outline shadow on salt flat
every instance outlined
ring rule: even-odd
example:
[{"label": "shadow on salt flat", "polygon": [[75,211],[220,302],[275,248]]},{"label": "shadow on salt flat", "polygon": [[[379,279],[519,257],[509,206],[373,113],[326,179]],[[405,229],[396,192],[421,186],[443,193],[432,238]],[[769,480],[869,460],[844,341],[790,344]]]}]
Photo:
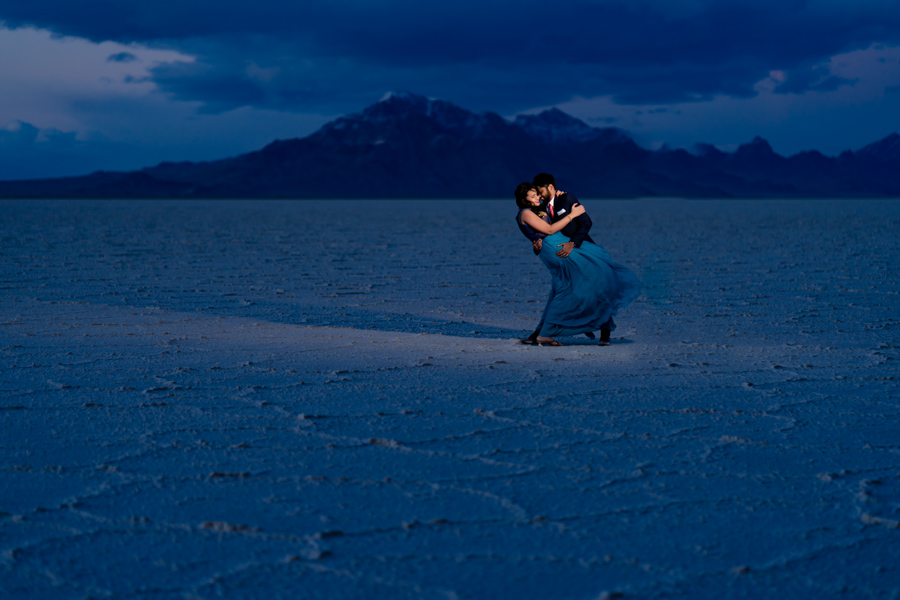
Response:
[{"label": "shadow on salt flat", "polygon": [[[361,308],[353,309],[303,304],[287,307],[283,304],[260,301],[236,306],[210,306],[199,308],[190,302],[176,302],[161,306],[157,301],[152,307],[187,312],[195,311],[205,317],[212,316],[231,318],[260,319],[273,323],[304,326],[349,328],[364,331],[377,331],[387,333],[406,333],[450,336],[460,338],[493,339],[497,340],[522,339],[531,333],[540,316],[538,311],[534,316],[534,322],[524,329],[495,326],[484,323],[428,317],[419,314],[378,311]],[[565,345],[597,345],[596,340],[590,340],[580,335],[560,338]],[[612,344],[630,344],[635,342],[613,334]]]},{"label": "shadow on salt flat", "polygon": [[[514,329],[460,320],[437,319],[418,315],[390,313],[366,310],[358,310],[350,312],[337,312],[326,307],[299,306],[286,314],[283,306],[278,306],[278,313],[263,306],[256,305],[252,315],[245,310],[230,310],[217,307],[214,314],[231,317],[254,318],[263,318],[267,321],[280,324],[325,327],[337,327],[391,333],[404,333],[442,335],[463,338],[494,339],[500,340],[524,338],[534,330],[530,327],[526,329]],[[567,345],[597,344],[596,340],[590,340],[582,335],[560,338]],[[614,333],[613,343],[635,343],[622,337],[616,338]],[[212,309],[201,311],[207,315],[211,313]],[[538,323],[539,313],[535,318],[534,326]]]}]

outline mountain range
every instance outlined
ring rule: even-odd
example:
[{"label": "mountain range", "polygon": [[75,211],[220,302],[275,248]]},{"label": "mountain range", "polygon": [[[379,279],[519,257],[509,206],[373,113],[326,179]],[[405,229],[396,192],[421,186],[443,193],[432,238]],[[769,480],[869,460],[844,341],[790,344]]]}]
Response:
[{"label": "mountain range", "polygon": [[554,173],[561,187],[583,197],[680,196],[689,197],[900,197],[900,136],[896,133],[861,149],[830,157],[813,150],[786,157],[776,154],[767,141],[759,137],[729,153],[710,145],[699,145],[692,151],[664,148],[655,151],[640,147],[627,132],[614,127],[595,128],[555,108],[533,115],[518,115],[512,122],[492,112],[476,113],[447,102],[406,92],[393,92],[360,113],[337,118],[305,138],[274,141],[260,150],[225,159],[206,162],[168,162],[131,172],[99,172],[77,177],[0,182],[0,197],[139,197],[366,198],[370,197],[417,198],[511,197],[514,186],[540,172]]}]

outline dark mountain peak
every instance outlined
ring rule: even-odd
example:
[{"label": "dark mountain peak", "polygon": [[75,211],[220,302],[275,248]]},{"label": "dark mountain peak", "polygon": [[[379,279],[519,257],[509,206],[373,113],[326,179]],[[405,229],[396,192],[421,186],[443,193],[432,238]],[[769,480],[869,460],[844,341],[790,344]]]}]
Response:
[{"label": "dark mountain peak", "polygon": [[725,156],[725,153],[715,146],[711,144],[703,143],[696,143],[691,149],[691,153],[702,158],[720,158]]},{"label": "dark mountain peak", "polygon": [[493,112],[476,113],[455,105],[450,102],[401,91],[388,93],[378,102],[366,108],[360,113],[348,115],[327,124],[311,137],[327,137],[343,145],[385,144],[394,136],[406,138],[409,133],[414,136],[425,135],[435,136],[448,133],[460,139],[471,141],[495,140],[521,136],[521,132],[500,116]]},{"label": "dark mountain peak", "polygon": [[520,114],[516,116],[514,123],[526,129],[530,127],[540,126],[547,127],[549,126],[567,128],[575,128],[579,130],[588,130],[593,129],[582,121],[555,107],[554,107],[535,114]]},{"label": "dark mountain peak", "polygon": [[479,115],[471,111],[462,108],[445,100],[435,99],[430,101],[425,114],[433,118],[443,125],[451,129],[470,126],[475,122],[479,120]]},{"label": "dark mountain peak", "polygon": [[548,143],[571,142],[585,142],[600,139],[605,139],[609,142],[630,140],[629,136],[617,128],[595,128],[559,109],[554,107],[537,114],[518,114],[513,123],[531,136]]},{"label": "dark mountain peak", "polygon": [[803,176],[811,178],[822,178],[827,172],[834,172],[835,166],[838,159],[828,157],[816,150],[809,150],[800,152],[788,158],[787,161],[794,172],[794,176]]},{"label": "dark mountain peak", "polygon": [[428,100],[425,96],[404,90],[392,90],[385,93],[379,101],[379,104],[394,103],[420,104],[422,102]]},{"label": "dark mountain peak", "polygon": [[370,106],[363,111],[362,115],[369,118],[390,117],[413,114],[426,114],[432,101],[424,96],[401,90],[402,91],[389,91],[376,103]]},{"label": "dark mountain peak", "polygon": [[755,173],[760,169],[768,169],[773,168],[787,160],[775,153],[767,140],[757,136],[751,142],[741,145],[730,158],[731,162],[737,165],[742,165],[742,169],[749,169]]},{"label": "dark mountain peak", "polygon": [[792,158],[801,157],[812,157],[818,159],[819,157],[826,158],[824,154],[817,150],[805,150],[807,151],[802,151],[792,156]]},{"label": "dark mountain peak", "polygon": [[867,160],[882,161],[900,161],[900,134],[895,132],[881,140],[866,146],[854,154]]},{"label": "dark mountain peak", "polygon": [[384,95],[381,100],[356,114],[347,115],[329,123],[310,137],[317,138],[326,137],[341,145],[365,145],[385,143],[393,134],[403,130],[431,131],[433,136],[442,131],[469,141],[508,140],[523,139],[523,133],[546,143],[602,141],[608,143],[631,142],[630,135],[616,128],[595,128],[554,107],[535,115],[518,115],[512,123],[493,112],[475,113],[444,100],[433,99],[406,91],[392,91]]},{"label": "dark mountain peak", "polygon": [[756,156],[771,155],[775,154],[771,146],[768,141],[757,135],[751,142],[739,146],[735,154],[753,155]]},{"label": "dark mountain peak", "polygon": [[455,105],[445,100],[431,98],[405,91],[389,91],[379,101],[363,110],[362,115],[348,115],[351,119],[355,116],[370,121],[380,121],[386,119],[406,118],[410,116],[422,116],[431,118],[443,125],[452,128],[471,126],[476,121],[483,118],[483,116]]},{"label": "dark mountain peak", "polygon": [[[384,144],[390,138],[401,130],[408,128],[406,124],[412,119],[429,118],[432,107],[437,101],[407,91],[392,91],[387,93],[377,102],[364,109],[361,113],[348,114],[326,124],[306,139],[335,146],[363,146]],[[290,140],[291,145],[298,140]]]}]

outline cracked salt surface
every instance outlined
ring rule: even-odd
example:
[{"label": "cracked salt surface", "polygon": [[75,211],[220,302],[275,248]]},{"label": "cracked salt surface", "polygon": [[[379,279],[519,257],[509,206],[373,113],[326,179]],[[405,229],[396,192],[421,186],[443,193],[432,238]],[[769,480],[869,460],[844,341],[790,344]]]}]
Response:
[{"label": "cracked salt surface", "polygon": [[2,201],[0,207],[0,593],[2,597],[543,598],[897,597],[900,592],[900,448],[898,442],[900,328],[899,201],[587,201],[598,240],[644,280],[646,294],[620,314],[612,346],[602,349],[582,337],[559,349],[516,344],[537,322],[550,279],[514,226],[513,202],[305,201]]}]

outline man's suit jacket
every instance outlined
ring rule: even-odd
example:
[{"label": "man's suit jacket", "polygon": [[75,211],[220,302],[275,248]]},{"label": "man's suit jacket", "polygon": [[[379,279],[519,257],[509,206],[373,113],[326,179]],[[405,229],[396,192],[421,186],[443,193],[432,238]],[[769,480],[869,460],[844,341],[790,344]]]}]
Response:
[{"label": "man's suit jacket", "polygon": [[[592,224],[590,217],[586,213],[573,220],[562,229],[561,233],[567,237],[579,248],[584,241],[594,243],[589,234]],[[563,193],[555,198],[554,205],[554,210],[551,216],[551,221],[554,223],[568,216],[574,204],[578,202],[577,198],[573,195],[568,193]]]}]

